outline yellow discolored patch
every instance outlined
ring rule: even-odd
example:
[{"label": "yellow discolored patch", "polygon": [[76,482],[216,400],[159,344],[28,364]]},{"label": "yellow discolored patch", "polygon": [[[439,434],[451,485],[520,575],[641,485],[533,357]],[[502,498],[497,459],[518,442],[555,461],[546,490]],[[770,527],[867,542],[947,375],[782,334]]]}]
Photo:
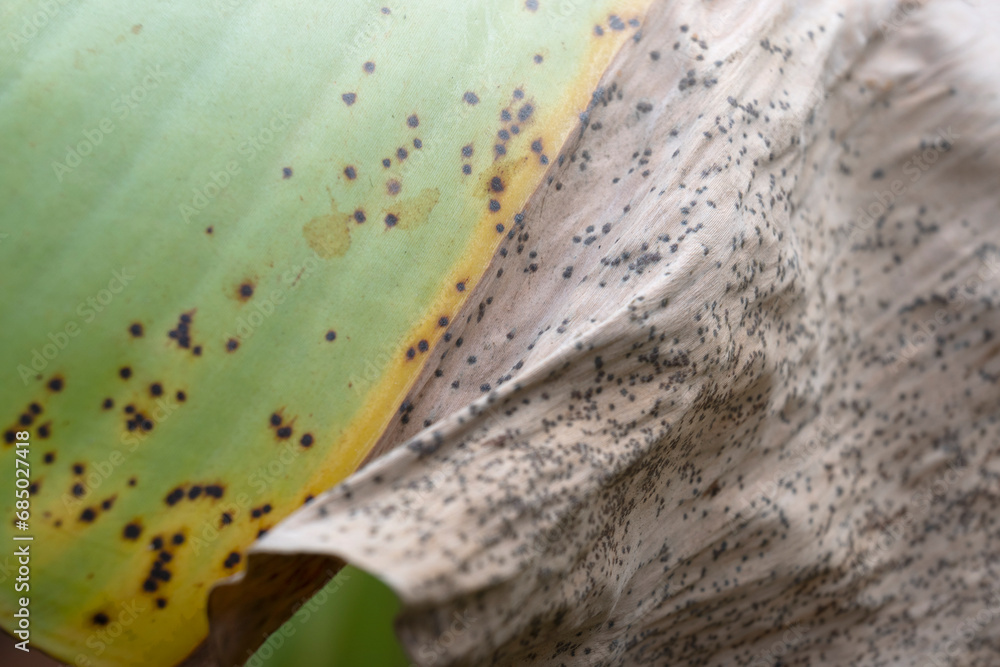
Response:
[{"label": "yellow discolored patch", "polygon": [[328,214],[330,215],[317,216],[303,226],[303,235],[308,245],[316,254],[325,259],[343,256],[349,248],[351,243],[349,227],[351,221],[347,215],[340,213]]},{"label": "yellow discolored patch", "polygon": [[438,188],[425,188],[416,196],[401,200],[398,204],[386,208],[382,215],[394,214],[398,219],[397,226],[401,229],[414,229],[427,220],[440,198],[440,192]]}]

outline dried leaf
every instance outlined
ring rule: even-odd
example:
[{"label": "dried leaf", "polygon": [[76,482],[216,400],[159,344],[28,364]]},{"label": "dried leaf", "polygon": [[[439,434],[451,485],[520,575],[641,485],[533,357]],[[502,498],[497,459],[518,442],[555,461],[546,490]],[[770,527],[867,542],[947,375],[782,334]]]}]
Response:
[{"label": "dried leaf", "polygon": [[281,524],[252,549],[248,571],[211,597],[212,637],[226,665],[258,642],[261,628],[272,627],[267,579],[302,567],[346,561],[383,579],[403,600],[398,632],[419,665],[910,664],[996,664],[1000,583],[995,570],[1000,388],[996,152],[1000,131],[992,33],[1000,23],[997,9],[948,0],[931,3],[706,3],[691,0],[656,4],[637,43],[627,45],[602,83],[588,126],[536,194],[420,380],[380,445],[385,454]]}]

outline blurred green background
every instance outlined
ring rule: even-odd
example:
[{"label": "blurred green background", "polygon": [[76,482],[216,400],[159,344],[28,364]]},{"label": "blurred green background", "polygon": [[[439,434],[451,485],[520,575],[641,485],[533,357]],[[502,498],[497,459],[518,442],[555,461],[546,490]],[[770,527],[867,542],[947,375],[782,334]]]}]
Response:
[{"label": "blurred green background", "polygon": [[409,661],[395,637],[393,623],[400,606],[397,598],[386,585],[363,571],[347,566],[288,621],[246,664],[250,667],[408,667]]}]

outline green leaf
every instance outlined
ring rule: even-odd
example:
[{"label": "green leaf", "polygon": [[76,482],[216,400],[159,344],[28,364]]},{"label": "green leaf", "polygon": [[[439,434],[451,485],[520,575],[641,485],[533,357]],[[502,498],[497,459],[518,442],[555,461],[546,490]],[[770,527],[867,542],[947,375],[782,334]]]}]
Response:
[{"label": "green leaf", "polygon": [[[10,330],[0,355],[0,404],[6,441],[0,453],[0,476],[14,479],[18,431],[30,431],[32,569],[31,644],[80,665],[171,665],[192,652],[207,634],[206,600],[213,583],[242,570],[248,545],[282,518],[359,467],[505,236],[516,231],[520,211],[591,101],[591,92],[617,49],[636,33],[647,0],[549,3],[285,2],[185,1],[146,7],[118,0],[44,5],[18,0],[4,8],[10,53],[0,64],[0,272],[7,294],[0,315]],[[19,595],[7,586],[0,592],[0,623],[13,631]],[[2,541],[12,537],[14,498],[4,494]]]}]

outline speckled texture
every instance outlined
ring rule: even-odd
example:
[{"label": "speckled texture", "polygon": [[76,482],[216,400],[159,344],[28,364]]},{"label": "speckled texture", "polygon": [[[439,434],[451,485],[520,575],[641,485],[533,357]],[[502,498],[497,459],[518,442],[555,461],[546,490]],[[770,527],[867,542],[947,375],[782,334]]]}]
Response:
[{"label": "speckled texture", "polygon": [[661,2],[605,78],[576,144],[561,154],[484,278],[433,353],[435,357],[383,439],[385,455],[275,528],[251,550],[249,570],[212,596],[213,638],[227,637],[226,661],[240,654],[232,637],[260,623],[265,575],[328,554],[382,577],[405,601],[400,633],[418,665],[997,665],[1000,659],[1000,578],[996,569],[1000,418],[1000,262],[996,147],[1000,138],[993,38],[1000,14],[982,3],[940,0],[906,13],[888,2],[714,3]]}]

